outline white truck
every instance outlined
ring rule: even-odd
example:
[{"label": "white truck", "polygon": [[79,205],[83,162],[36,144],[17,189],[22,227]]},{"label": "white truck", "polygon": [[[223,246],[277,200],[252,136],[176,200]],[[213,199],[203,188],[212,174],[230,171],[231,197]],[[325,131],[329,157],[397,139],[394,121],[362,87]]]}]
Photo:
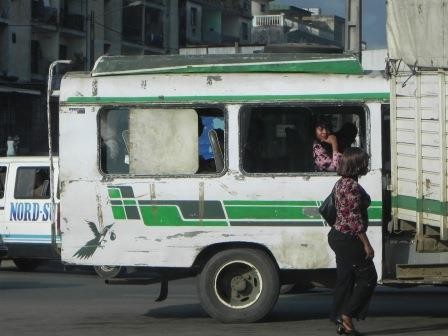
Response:
[{"label": "white truck", "polygon": [[391,97],[391,163],[392,215],[391,232],[399,238],[393,249],[394,259],[401,264],[410,264],[398,267],[401,277],[413,278],[447,276],[444,257],[448,249],[447,157],[448,69],[448,35],[444,32],[448,30],[447,16],[448,0],[426,1],[412,1],[396,0],[387,2],[388,24],[387,31],[389,51],[388,70],[390,75]]}]

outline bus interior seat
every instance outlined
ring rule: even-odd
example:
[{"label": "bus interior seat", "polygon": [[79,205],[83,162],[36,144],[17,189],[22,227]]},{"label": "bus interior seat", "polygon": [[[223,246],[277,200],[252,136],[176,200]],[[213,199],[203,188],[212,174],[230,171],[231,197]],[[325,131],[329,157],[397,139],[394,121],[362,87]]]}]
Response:
[{"label": "bus interior seat", "polygon": [[218,173],[222,172],[224,168],[224,158],[222,148],[222,146],[219,140],[218,135],[216,130],[213,129],[208,132],[208,135],[212,149],[214,157],[215,162],[216,170]]}]

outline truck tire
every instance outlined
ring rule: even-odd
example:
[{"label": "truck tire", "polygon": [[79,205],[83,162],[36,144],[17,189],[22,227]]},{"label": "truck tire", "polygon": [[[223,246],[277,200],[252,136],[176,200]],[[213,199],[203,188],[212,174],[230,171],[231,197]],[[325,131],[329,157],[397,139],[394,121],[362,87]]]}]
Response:
[{"label": "truck tire", "polygon": [[249,248],[237,248],[219,252],[209,259],[200,273],[197,277],[197,287],[199,299],[204,310],[212,317],[224,323],[249,323],[263,319],[273,308],[278,298],[280,286],[278,270],[274,262],[265,251]]},{"label": "truck tire", "polygon": [[38,259],[22,258],[14,258],[13,261],[16,267],[21,271],[26,272],[30,272],[35,270],[38,266],[42,264],[42,261]]},{"label": "truck tire", "polygon": [[98,276],[105,279],[109,279],[117,277],[122,274],[125,273],[125,267],[117,266],[112,266],[103,265],[99,266],[94,266],[94,269]]}]

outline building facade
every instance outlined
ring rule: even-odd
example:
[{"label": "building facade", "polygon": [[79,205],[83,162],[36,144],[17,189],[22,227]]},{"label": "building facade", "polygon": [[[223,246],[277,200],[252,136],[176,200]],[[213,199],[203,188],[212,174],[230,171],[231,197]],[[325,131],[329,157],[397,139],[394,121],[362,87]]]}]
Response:
[{"label": "building facade", "polygon": [[[180,46],[249,44],[251,37],[251,0],[245,0],[92,0],[0,0],[0,155],[5,155],[7,138],[16,136],[20,139],[19,154],[44,154],[47,150],[46,84],[49,65],[54,61],[60,59],[72,60],[71,70],[90,70],[100,55],[121,55],[162,54],[177,53]],[[51,120],[56,128],[58,120]]]},{"label": "building facade", "polygon": [[307,43],[312,43],[320,45],[333,45],[342,48],[344,47],[345,19],[337,16],[327,15],[321,15],[320,9],[316,8],[312,8],[304,9],[293,6],[287,6],[260,0],[253,5],[254,13],[252,24],[252,43],[259,44]]}]

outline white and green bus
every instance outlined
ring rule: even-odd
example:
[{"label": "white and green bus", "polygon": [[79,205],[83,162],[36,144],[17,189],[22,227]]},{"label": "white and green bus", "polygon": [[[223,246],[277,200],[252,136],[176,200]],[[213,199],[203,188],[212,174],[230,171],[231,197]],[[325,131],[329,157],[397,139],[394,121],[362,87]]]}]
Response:
[{"label": "white and green bus", "polygon": [[[100,58],[91,73],[67,73],[61,83],[59,109],[59,165],[62,260],[71,264],[146,267],[159,273],[162,281],[185,276],[196,276],[201,304],[211,316],[225,322],[257,321],[267,315],[277,301],[281,284],[329,284],[334,276],[335,258],[327,243],[328,226],[318,213],[318,207],[330,192],[338,177],[334,172],[315,172],[312,157],[313,120],[324,117],[331,121],[335,131],[349,122],[358,128],[355,144],[365,149],[371,157],[369,171],[360,181],[372,198],[369,214],[369,238],[376,252],[375,262],[380,282],[407,282],[399,277],[398,264],[419,264],[418,258],[412,259],[413,241],[410,234],[407,245],[402,243],[404,238],[390,228],[392,202],[388,186],[390,166],[389,85],[382,73],[364,73],[356,58],[345,55],[254,54],[217,56],[128,56]],[[435,253],[439,263],[448,262],[447,253]],[[397,241],[401,243],[399,252],[395,253]]]}]

